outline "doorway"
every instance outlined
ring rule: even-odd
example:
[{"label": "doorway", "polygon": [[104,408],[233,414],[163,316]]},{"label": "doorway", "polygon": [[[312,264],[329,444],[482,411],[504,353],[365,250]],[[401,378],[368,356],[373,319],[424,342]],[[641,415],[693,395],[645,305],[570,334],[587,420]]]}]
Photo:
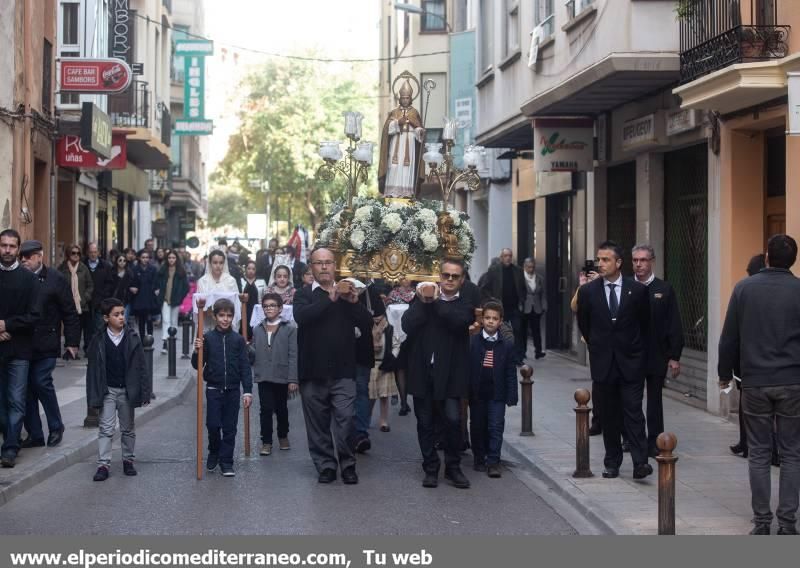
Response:
[{"label": "doorway", "polygon": [[622,272],[624,276],[633,277],[631,251],[636,244],[636,162],[629,162],[608,169],[607,180],[607,239],[613,241],[621,247],[623,252]]},{"label": "doorway", "polygon": [[766,243],[771,236],[778,234],[784,234],[786,230],[786,140],[784,128],[768,130],[765,134],[765,188],[764,227],[765,231],[764,240],[764,249],[766,249]]},{"label": "doorway", "polygon": [[90,240],[90,203],[83,201],[79,201],[78,208],[78,226],[77,245],[85,255],[86,247]]},{"label": "doorway", "polygon": [[571,346],[573,315],[570,308],[571,293],[573,284],[572,270],[572,193],[562,193],[546,197],[546,288],[549,309],[546,313],[546,349],[569,350]]},{"label": "doorway", "polygon": [[517,202],[517,248],[516,257],[519,264],[522,265],[526,257],[534,257],[535,253],[535,200]]}]

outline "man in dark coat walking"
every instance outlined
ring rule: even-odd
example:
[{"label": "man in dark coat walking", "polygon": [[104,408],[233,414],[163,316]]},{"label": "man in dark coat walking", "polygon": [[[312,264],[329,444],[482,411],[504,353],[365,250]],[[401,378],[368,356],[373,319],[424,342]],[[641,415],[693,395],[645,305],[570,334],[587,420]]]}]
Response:
[{"label": "man in dark coat walking", "polygon": [[330,250],[321,248],[314,251],[310,257],[315,279],[314,283],[299,290],[294,297],[294,318],[298,326],[298,374],[310,454],[318,472],[320,484],[336,481],[338,465],[344,484],[357,484],[358,478],[355,467],[355,455],[349,443],[353,425],[356,390],[356,329],[369,330],[372,324],[370,313],[358,300],[358,295],[352,283],[345,281],[335,283],[335,258]]},{"label": "man in dark coat walking", "polygon": [[502,303],[504,311],[504,321],[510,325],[514,333],[515,356],[516,362],[519,366],[524,360],[526,348],[524,341],[522,308],[526,299],[527,293],[523,269],[513,263],[513,254],[511,249],[505,248],[501,251],[500,263],[492,265],[479,285],[485,297],[494,299]]},{"label": "man in dark coat walking", "polygon": [[100,305],[102,301],[114,295],[115,288],[115,284],[113,276],[114,270],[113,266],[100,257],[98,245],[92,242],[87,245],[85,263],[90,272],[93,283],[93,290],[89,305],[90,307],[91,336],[104,327],[103,317],[100,311]]},{"label": "man in dark coat walking", "polygon": [[641,479],[653,473],[653,468],[648,464],[647,443],[642,405],[647,359],[650,312],[647,288],[631,279],[621,277],[622,249],[615,243],[607,241],[599,245],[596,260],[600,277],[579,288],[577,318],[579,329],[588,347],[593,387],[593,392],[601,395],[592,402],[601,407],[600,419],[605,449],[603,478],[617,478],[623,458],[621,431],[623,426],[630,447],[634,465],[633,478]]},{"label": "man in dark coat walking", "polygon": [[474,320],[474,306],[461,297],[460,291],[464,278],[465,267],[461,261],[445,260],[441,265],[440,284],[424,283],[417,286],[417,296],[402,318],[402,326],[410,341],[408,390],[414,398],[414,409],[417,420],[418,439],[423,459],[424,487],[437,487],[440,459],[435,448],[436,414],[444,425],[445,476],[455,487],[468,488],[471,484],[460,469],[461,429],[461,400],[469,397],[469,329]]},{"label": "man in dark coat walking", "polygon": [[47,420],[49,434],[46,443],[50,447],[57,446],[62,440],[64,428],[52,375],[61,347],[61,328],[63,323],[66,350],[75,358],[80,344],[81,326],[69,284],[58,271],[45,265],[42,242],[35,240],[24,241],[20,249],[20,256],[25,267],[37,276],[40,286],[39,302],[41,318],[35,326],[32,357],[28,375],[28,390],[24,426],[29,436],[21,443],[23,448],[45,446],[45,439],[39,412],[40,402]]},{"label": "man in dark coat walking", "polygon": [[651,312],[647,372],[646,376],[647,394],[647,409],[646,416],[648,440],[648,453],[652,458],[659,454],[656,445],[657,436],[664,431],[662,392],[668,369],[672,378],[677,378],[680,373],[680,359],[684,343],[682,325],[676,295],[671,285],[667,282],[656,277],[653,272],[655,257],[654,249],[648,244],[639,244],[632,249],[633,270],[637,281],[648,287],[649,303]]}]

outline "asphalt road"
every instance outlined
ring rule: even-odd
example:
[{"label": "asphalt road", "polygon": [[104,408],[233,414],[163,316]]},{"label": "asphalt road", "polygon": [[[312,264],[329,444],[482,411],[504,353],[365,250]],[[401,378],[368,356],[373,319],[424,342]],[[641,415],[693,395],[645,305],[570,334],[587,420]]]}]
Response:
[{"label": "asphalt road", "polygon": [[93,459],[68,468],[0,507],[0,534],[79,535],[246,535],[250,534],[383,535],[463,535],[575,534],[575,530],[519,478],[512,468],[505,468],[502,479],[492,479],[471,469],[471,455],[464,455],[463,468],[473,485],[470,490],[459,490],[442,481],[436,490],[421,487],[422,472],[413,415],[397,417],[397,407],[391,407],[392,432],[371,431],[373,449],[358,460],[359,485],[318,485],[315,470],[308,454],[299,399],[290,401],[290,449],[265,457],[258,456],[258,396],[251,411],[253,456],[244,458],[241,422],[237,443],[236,478],[224,478],[217,473],[207,474],[201,482],[195,479],[195,401],[193,392],[182,404],[137,430],[137,477],[124,477],[117,440],[110,478],[101,483],[91,481],[96,467]]}]

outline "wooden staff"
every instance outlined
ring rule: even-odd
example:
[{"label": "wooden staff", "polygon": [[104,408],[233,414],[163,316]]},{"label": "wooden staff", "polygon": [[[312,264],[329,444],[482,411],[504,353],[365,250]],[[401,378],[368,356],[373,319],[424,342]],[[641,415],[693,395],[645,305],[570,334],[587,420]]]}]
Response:
[{"label": "wooden staff", "polygon": [[[244,408],[244,437],[245,457],[250,457],[251,453],[250,434],[250,409],[246,405]],[[242,320],[241,318],[242,327],[242,336],[247,343],[248,334],[247,315],[247,304],[249,297],[247,293],[239,294],[241,304]]]},{"label": "wooden staff", "polygon": [[[199,350],[198,349],[197,360],[197,438],[196,455],[197,479],[202,481],[203,475],[203,426],[202,422],[203,414],[203,377],[204,355],[204,348]],[[204,324],[205,308],[206,302],[205,298],[197,298],[198,314],[198,325],[199,333],[203,335]]]}]

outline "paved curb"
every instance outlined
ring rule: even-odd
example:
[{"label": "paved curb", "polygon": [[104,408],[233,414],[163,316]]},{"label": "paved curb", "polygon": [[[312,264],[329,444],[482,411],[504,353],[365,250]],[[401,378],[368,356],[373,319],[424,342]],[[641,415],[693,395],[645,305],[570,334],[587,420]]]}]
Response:
[{"label": "paved curb", "polygon": [[[85,434],[73,443],[62,448],[54,449],[52,453],[38,460],[37,467],[21,478],[0,487],[0,505],[7,503],[14,498],[42,482],[73,465],[82,462],[97,453],[97,428],[85,429]],[[162,415],[179,404],[195,384],[194,373],[190,367],[177,380],[169,379],[170,383],[176,382],[177,390],[162,395],[147,407],[137,409],[136,424],[140,426]],[[114,438],[119,439],[118,431]]]},{"label": "paved curb", "polygon": [[[558,512],[565,502],[596,530],[595,534],[608,535],[619,535],[630,534],[629,530],[610,512],[593,501],[568,481],[564,480],[553,468],[535,456],[535,451],[531,455],[518,448],[515,442],[509,435],[504,434],[504,450],[508,449],[508,454],[529,470],[534,477],[544,485],[545,491],[539,491],[540,496]],[[550,502],[553,495],[562,502]]]}]

